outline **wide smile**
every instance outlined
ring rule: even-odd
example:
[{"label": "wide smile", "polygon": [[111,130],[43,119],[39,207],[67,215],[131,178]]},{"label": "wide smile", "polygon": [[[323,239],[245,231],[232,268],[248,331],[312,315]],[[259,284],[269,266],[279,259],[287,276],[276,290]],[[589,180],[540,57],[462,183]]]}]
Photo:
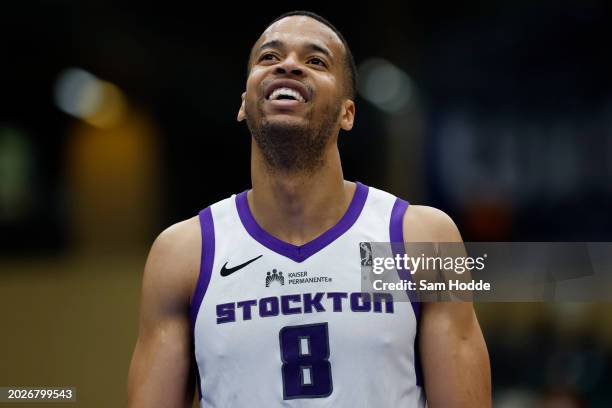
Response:
[{"label": "wide smile", "polygon": [[285,87],[280,87],[282,88],[277,88],[266,98],[271,101],[288,100],[295,100],[299,102],[305,103],[306,101],[304,97],[297,91],[291,88]]},{"label": "wide smile", "polygon": [[264,93],[266,102],[275,108],[284,109],[302,106],[310,100],[311,95],[307,87],[299,81],[288,79],[281,79],[273,81],[266,86]]}]

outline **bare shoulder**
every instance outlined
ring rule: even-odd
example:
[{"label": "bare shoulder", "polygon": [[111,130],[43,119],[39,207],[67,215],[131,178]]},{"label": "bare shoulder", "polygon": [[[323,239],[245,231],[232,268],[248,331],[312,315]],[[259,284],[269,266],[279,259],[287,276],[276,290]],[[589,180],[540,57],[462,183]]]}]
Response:
[{"label": "bare shoulder", "polygon": [[410,205],[406,211],[403,221],[403,228],[405,241],[410,242],[453,242],[462,241],[461,236],[456,225],[450,216],[444,212],[434,207],[418,205]]},{"label": "bare shoulder", "polygon": [[162,252],[166,255],[175,256],[181,256],[183,252],[187,252],[195,246],[201,243],[199,218],[195,216],[186,220],[176,223],[167,228],[158,235],[152,247],[152,252]]},{"label": "bare shoulder", "polygon": [[196,216],[170,226],[159,234],[152,246],[145,267],[145,281],[149,281],[162,290],[172,292],[172,297],[178,296],[188,302],[198,276],[201,251],[201,236],[199,218]]}]

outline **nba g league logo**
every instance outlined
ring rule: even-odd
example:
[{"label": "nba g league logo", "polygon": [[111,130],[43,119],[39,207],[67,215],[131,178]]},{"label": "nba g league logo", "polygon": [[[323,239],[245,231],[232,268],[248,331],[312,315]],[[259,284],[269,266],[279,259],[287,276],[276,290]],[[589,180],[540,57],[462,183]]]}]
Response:
[{"label": "nba g league logo", "polygon": [[367,242],[362,242],[359,244],[360,250],[361,266],[372,266],[372,251],[371,244]]}]

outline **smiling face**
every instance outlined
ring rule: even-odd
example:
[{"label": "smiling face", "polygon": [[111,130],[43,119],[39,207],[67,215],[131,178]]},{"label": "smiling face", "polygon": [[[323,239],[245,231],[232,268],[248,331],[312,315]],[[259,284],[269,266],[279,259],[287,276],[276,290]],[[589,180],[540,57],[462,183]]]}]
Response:
[{"label": "smiling face", "polygon": [[251,52],[250,71],[237,120],[245,120],[268,166],[274,169],[288,171],[303,171],[315,169],[321,162],[325,148],[335,141],[340,128],[347,130],[352,128],[354,113],[354,104],[347,96],[346,52],[342,42],[334,32],[324,24],[308,16],[290,16],[275,22],[261,36]]}]

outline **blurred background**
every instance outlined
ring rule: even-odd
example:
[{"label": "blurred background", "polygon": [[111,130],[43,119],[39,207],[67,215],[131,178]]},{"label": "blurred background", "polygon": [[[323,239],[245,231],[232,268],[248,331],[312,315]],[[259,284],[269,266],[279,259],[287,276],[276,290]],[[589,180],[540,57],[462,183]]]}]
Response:
[{"label": "blurred background", "polygon": [[[384,189],[415,203],[439,207],[454,218],[466,241],[612,241],[612,107],[611,6],[603,1],[463,1],[445,5],[429,2],[375,2],[377,7],[313,2],[195,5],[174,2],[165,4],[62,0],[51,2],[11,2],[2,4],[0,149],[0,386],[77,386],[78,407],[125,406],[127,369],[136,337],[141,275],[147,252],[156,235],[167,226],[196,214],[203,207],[250,187],[249,162],[250,134],[235,119],[244,85],[248,52],[268,22],[281,13],[296,9],[314,10],[333,22],[348,39],[359,69],[356,128],[340,138],[345,177]],[[496,407],[609,407],[612,402],[612,307],[606,303],[506,304],[476,305],[491,356]]]}]

